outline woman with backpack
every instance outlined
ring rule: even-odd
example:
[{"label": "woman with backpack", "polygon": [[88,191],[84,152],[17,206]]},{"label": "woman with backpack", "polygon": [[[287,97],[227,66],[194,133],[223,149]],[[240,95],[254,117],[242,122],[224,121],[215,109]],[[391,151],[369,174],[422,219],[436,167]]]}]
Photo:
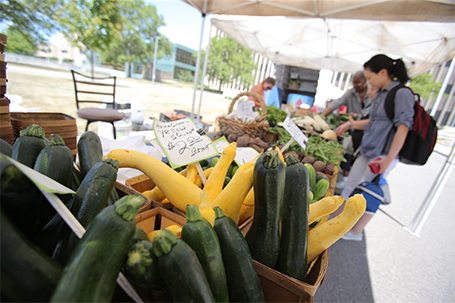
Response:
[{"label": "woman with backpack", "polygon": [[[361,120],[350,120],[338,127],[337,132],[339,136],[349,129],[356,129],[365,130],[359,149],[360,153],[353,165],[347,181],[341,194],[346,201],[357,185],[365,181],[372,181],[377,174],[382,174],[385,179],[398,161],[398,155],[406,139],[408,132],[413,126],[414,105],[415,101],[412,91],[407,88],[401,88],[396,92],[394,114],[393,121],[388,117],[385,108],[385,102],[388,92],[394,87],[400,84],[404,84],[410,80],[404,62],[400,59],[395,60],[383,54],[374,56],[364,64],[364,70],[368,83],[378,89],[370,110],[369,119]],[[342,239],[349,240],[361,241],[363,229],[373,216],[380,204],[372,205],[368,204],[365,213],[351,230]],[[338,215],[344,209],[344,203],[332,216]],[[373,172],[370,166],[376,166],[377,172]]]}]

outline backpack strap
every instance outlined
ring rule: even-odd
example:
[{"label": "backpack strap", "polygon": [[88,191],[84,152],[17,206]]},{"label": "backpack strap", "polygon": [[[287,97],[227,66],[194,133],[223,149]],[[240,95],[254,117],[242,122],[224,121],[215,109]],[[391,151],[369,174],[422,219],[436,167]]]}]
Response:
[{"label": "backpack strap", "polygon": [[414,99],[416,102],[420,104],[420,95],[413,92],[412,89],[400,83],[389,91],[386,97],[384,106],[385,108],[386,113],[389,119],[393,122],[394,117],[395,99],[396,92],[401,88],[408,88],[413,93]]},{"label": "backpack strap", "polygon": [[394,116],[395,101],[395,97],[397,90],[406,86],[400,83],[401,84],[399,84],[391,89],[387,94],[384,105],[386,113],[389,119],[393,122]]}]

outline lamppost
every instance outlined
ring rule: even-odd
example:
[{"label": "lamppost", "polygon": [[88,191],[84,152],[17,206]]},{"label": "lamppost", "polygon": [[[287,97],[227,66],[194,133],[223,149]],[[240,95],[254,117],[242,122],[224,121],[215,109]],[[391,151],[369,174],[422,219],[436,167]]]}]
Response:
[{"label": "lamppost", "polygon": [[155,38],[155,42],[154,57],[153,66],[152,81],[152,85],[154,84],[156,76],[156,60],[157,54],[158,42],[160,38],[161,37],[157,36]]}]

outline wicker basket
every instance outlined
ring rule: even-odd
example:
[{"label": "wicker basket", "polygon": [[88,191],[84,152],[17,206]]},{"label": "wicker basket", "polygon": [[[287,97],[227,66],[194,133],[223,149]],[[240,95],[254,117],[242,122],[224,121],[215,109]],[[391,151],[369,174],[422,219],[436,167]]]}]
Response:
[{"label": "wicker basket", "polygon": [[232,101],[230,105],[228,110],[228,114],[232,113],[235,102],[241,97],[244,96],[251,96],[257,99],[261,104],[261,114],[259,118],[256,122],[250,123],[243,123],[243,122],[221,116],[216,118],[216,121],[220,129],[220,130],[224,128],[231,129],[239,136],[246,134],[252,137],[258,137],[263,138],[268,130],[269,124],[266,120],[267,111],[267,107],[263,99],[259,94],[252,92],[242,92],[237,95]]}]

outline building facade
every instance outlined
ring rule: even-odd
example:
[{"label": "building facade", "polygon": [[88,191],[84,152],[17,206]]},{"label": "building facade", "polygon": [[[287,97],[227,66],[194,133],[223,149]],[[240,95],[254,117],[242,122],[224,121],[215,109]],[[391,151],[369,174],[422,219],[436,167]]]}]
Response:
[{"label": "building facade", "polygon": [[[181,74],[185,72],[189,72],[194,76],[196,63],[193,57],[193,53],[197,51],[192,49],[176,43],[173,47],[172,55],[168,56],[164,56],[156,61],[156,81],[171,80],[177,80]],[[143,64],[139,62],[135,63],[130,64],[132,65],[125,64],[125,75],[129,75],[129,70],[131,67],[131,77],[138,79],[143,79],[146,72]]]}]

